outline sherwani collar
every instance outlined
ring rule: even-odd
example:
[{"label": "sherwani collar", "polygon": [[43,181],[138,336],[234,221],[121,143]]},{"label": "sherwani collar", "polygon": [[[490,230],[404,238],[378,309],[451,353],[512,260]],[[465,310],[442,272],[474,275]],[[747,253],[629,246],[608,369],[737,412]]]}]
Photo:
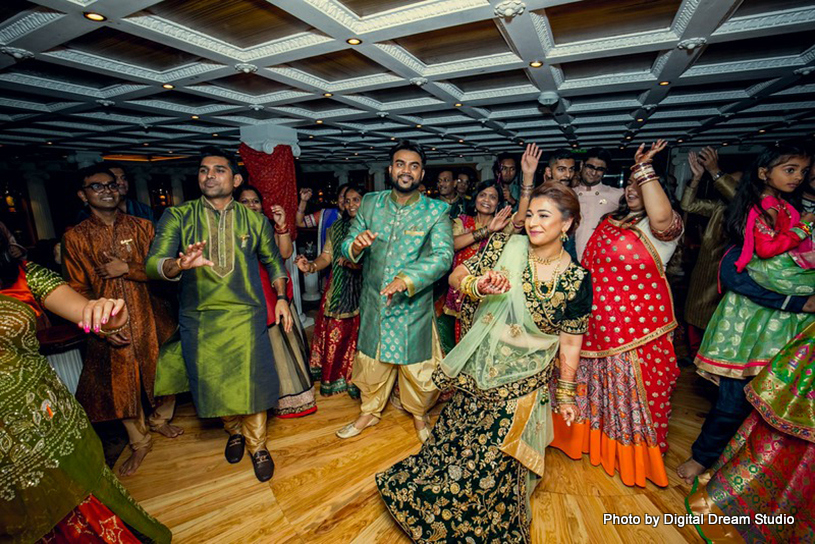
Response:
[{"label": "sherwani collar", "polygon": [[124,220],[124,214],[121,210],[117,209],[114,216],[114,221],[113,225],[109,225],[100,218],[91,210],[89,215],[89,219],[95,227],[100,227],[105,228],[109,227],[116,226]]},{"label": "sherwani collar", "polygon": [[389,196],[394,205],[401,208],[415,205],[421,198],[422,194],[417,191],[410,198],[405,204],[401,205],[397,202],[397,192],[392,189]]},{"label": "sherwani collar", "polygon": [[226,206],[221,210],[217,209],[203,194],[200,198],[203,206],[212,210],[216,212],[220,212],[224,211],[231,210],[235,207],[235,201],[233,197]]}]

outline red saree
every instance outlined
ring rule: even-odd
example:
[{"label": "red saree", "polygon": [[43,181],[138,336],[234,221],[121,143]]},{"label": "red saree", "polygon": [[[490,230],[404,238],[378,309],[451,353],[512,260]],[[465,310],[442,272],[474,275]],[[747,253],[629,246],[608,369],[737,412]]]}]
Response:
[{"label": "red saree", "polygon": [[567,427],[561,418],[554,418],[555,436],[552,444],[576,460],[587,452],[593,465],[602,465],[610,476],[618,470],[625,485],[645,486],[646,478],[661,486],[669,484],[661,453],[667,451],[667,427],[671,411],[670,397],[679,373],[669,333],[677,327],[670,288],[666,279],[663,263],[653,244],[637,226],[606,219],[600,225],[591,238],[584,254],[582,265],[591,272],[594,298],[589,328],[584,338],[580,365],[577,373],[579,422]]}]

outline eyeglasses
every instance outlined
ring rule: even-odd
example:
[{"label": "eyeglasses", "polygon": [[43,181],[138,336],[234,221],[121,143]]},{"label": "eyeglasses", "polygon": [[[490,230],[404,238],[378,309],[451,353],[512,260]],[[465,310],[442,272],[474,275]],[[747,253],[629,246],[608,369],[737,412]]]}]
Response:
[{"label": "eyeglasses", "polygon": [[589,163],[587,163],[583,166],[588,169],[599,173],[603,173],[607,172],[608,169],[605,167],[598,167],[593,165]]},{"label": "eyeglasses", "polygon": [[114,192],[118,192],[118,183],[114,181],[109,183],[98,183],[98,182],[83,186],[83,189],[90,189],[96,193],[100,194],[106,191],[113,193]]}]

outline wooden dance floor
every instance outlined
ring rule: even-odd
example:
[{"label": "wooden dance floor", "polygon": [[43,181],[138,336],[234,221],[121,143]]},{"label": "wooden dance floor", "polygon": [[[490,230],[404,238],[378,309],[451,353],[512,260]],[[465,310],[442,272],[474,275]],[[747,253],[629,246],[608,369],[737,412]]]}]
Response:
[{"label": "wooden dance floor", "polygon": [[[217,420],[198,420],[190,403],[179,405],[175,421],[186,433],[174,441],[154,434],[155,445],[136,475],[121,480],[133,495],[148,511],[172,529],[176,543],[305,543],[410,543],[385,510],[373,481],[375,474],[420,448],[409,416],[389,405],[380,424],[349,440],[336,439],[334,431],[355,418],[359,404],[345,395],[318,398],[318,412],[302,419],[269,419],[269,445],[277,467],[273,480],[266,484],[256,481],[248,455],[237,465],[228,465],[223,455],[226,437]],[[673,397],[674,408],[669,431],[670,450],[666,459],[670,484],[665,490],[649,484],[646,489],[625,487],[618,477],[610,477],[599,467],[593,467],[586,458],[574,462],[557,450],[548,449],[546,475],[533,496],[533,543],[594,543],[653,542],[676,543],[701,541],[693,527],[603,525],[603,513],[638,514],[684,513],[684,498],[690,489],[675,477],[675,467],[686,459],[710,403],[704,394],[704,385],[691,368],[683,368],[678,388]]]}]

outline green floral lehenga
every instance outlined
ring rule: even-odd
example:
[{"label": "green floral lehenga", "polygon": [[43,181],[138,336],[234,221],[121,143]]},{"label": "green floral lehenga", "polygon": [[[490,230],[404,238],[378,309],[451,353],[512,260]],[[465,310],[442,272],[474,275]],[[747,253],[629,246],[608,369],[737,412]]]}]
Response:
[{"label": "green floral lehenga", "polygon": [[484,543],[530,542],[531,513],[529,499],[544,471],[544,450],[553,437],[548,385],[559,343],[559,331],[580,335],[585,331],[591,307],[591,287],[588,271],[573,263],[562,273],[553,292],[534,283],[527,259],[528,243],[526,237],[495,234],[481,252],[464,263],[477,276],[492,268],[508,275],[512,288],[504,295],[489,297],[477,304],[466,301],[462,308],[462,325],[466,333],[432,376],[438,388],[455,387],[455,394],[442,411],[430,437],[419,452],[375,476],[381,496],[396,521],[415,542]]}]

